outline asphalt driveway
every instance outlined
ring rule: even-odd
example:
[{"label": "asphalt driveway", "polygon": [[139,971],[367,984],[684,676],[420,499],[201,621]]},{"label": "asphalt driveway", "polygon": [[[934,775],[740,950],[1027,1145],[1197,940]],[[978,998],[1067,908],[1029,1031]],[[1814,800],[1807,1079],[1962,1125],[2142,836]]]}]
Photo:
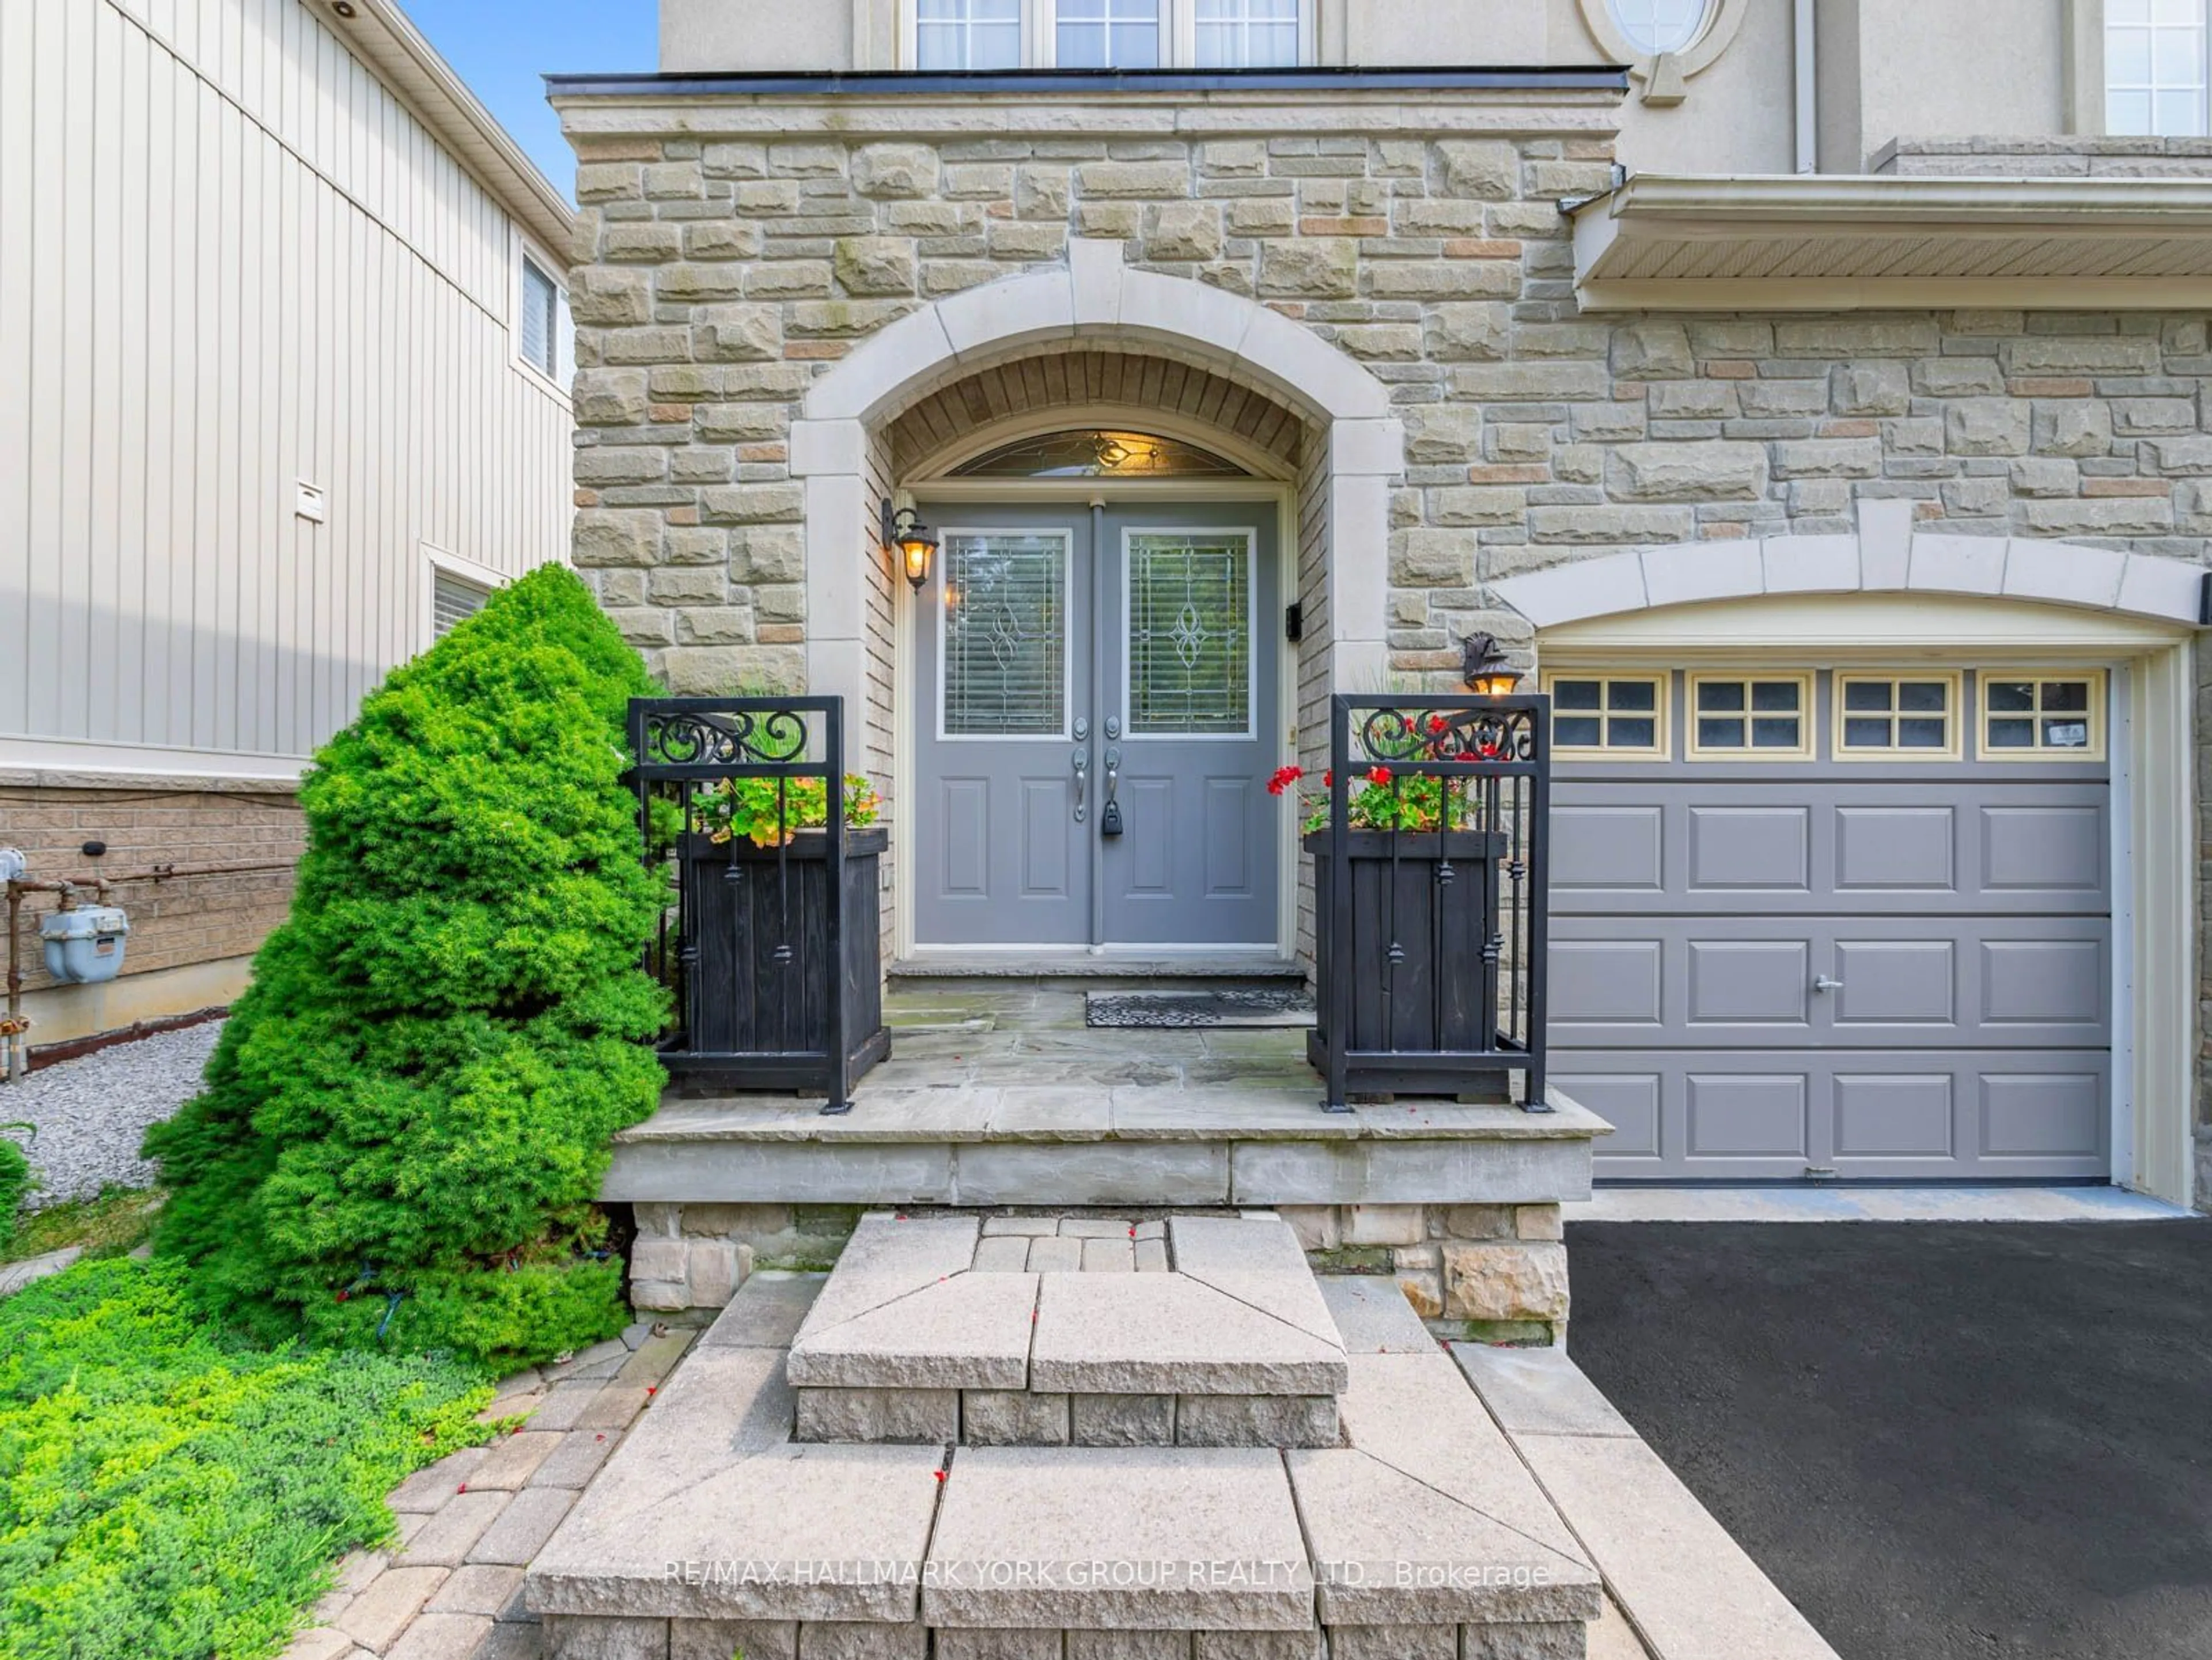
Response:
[{"label": "asphalt driveway", "polygon": [[1863,1660],[2212,1660],[2212,1221],[2076,1224],[1593,1224],[1572,1225],[1573,1357],[1844,1657]]}]

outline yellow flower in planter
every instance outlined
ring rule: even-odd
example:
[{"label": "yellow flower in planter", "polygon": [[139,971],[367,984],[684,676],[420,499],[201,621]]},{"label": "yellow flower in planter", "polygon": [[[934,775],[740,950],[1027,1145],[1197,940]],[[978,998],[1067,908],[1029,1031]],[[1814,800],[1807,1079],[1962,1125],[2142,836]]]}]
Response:
[{"label": "yellow flower in planter", "polygon": [[[820,778],[757,778],[724,779],[701,794],[693,802],[693,827],[720,845],[740,835],[761,848],[789,844],[801,830],[826,827],[825,781]],[[844,781],[844,823],[851,829],[874,824],[880,816],[881,797],[866,777],[848,774]]]}]

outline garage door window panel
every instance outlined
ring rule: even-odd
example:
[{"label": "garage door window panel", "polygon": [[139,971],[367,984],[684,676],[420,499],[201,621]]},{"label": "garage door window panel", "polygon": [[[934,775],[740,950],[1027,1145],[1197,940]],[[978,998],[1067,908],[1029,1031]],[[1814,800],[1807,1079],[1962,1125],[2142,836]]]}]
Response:
[{"label": "garage door window panel", "polygon": [[2101,762],[2106,753],[2104,675],[1984,672],[1978,678],[1980,697],[1980,738],[1983,757],[1989,760]]},{"label": "garage door window panel", "polygon": [[1698,760],[1781,762],[1809,759],[1813,754],[1814,697],[1811,675],[1744,677],[1694,673],[1689,676],[1688,756]]},{"label": "garage door window panel", "polygon": [[1836,677],[1834,754],[1838,760],[1885,759],[1956,761],[1960,756],[1959,710],[1961,700],[1961,678],[1957,672],[1921,672],[1887,674],[1840,674]]},{"label": "garage door window panel", "polygon": [[1668,676],[1623,677],[1562,673],[1543,677],[1544,690],[1553,700],[1553,747],[1555,754],[1618,761],[1663,760],[1668,756]]}]

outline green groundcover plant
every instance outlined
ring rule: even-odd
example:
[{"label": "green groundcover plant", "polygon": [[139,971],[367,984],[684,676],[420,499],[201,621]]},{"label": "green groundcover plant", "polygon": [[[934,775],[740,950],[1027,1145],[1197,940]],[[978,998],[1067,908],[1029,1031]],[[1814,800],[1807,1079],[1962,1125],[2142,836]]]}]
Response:
[{"label": "green groundcover plant", "polygon": [[409,1354],[255,1347],[198,1318],[185,1292],[180,1264],[117,1259],[82,1264],[0,1302],[0,1652],[13,1659],[240,1660],[277,1653],[346,1549],[380,1542],[392,1529],[383,1494],[415,1468],[491,1432],[473,1420],[492,1393],[472,1368]]},{"label": "green groundcover plant", "polygon": [[0,1251],[7,1249],[15,1238],[20,1208],[35,1183],[26,1154],[13,1136],[31,1132],[33,1127],[24,1122],[0,1123]]},{"label": "green groundcover plant", "polygon": [[145,1140],[172,1194],[155,1228],[156,1250],[193,1265],[189,1292],[202,1309],[261,1336],[442,1350],[507,1368],[592,1342],[621,1327],[620,1263],[607,1258],[593,1200],[616,1132],[650,1114],[665,1079],[647,1042],[662,1029],[665,994],[639,966],[661,895],[641,864],[622,744],[627,699],[653,690],[641,664],[571,572],[548,566],[508,587],[422,656],[394,672],[322,751],[300,792],[309,835],[289,917],[256,956],[253,978],[209,1062],[204,1091]]}]

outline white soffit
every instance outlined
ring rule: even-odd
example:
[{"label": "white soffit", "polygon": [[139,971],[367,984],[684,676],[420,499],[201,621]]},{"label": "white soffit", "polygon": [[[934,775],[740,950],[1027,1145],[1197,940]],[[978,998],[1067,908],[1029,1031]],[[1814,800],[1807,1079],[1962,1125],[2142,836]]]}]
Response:
[{"label": "white soffit", "polygon": [[2115,309],[2203,307],[2212,303],[2212,179],[2036,179],[1805,175],[1704,176],[1644,174],[1572,209],[1577,295],[1585,311],[1745,309],[1822,311],[1942,306]]}]

